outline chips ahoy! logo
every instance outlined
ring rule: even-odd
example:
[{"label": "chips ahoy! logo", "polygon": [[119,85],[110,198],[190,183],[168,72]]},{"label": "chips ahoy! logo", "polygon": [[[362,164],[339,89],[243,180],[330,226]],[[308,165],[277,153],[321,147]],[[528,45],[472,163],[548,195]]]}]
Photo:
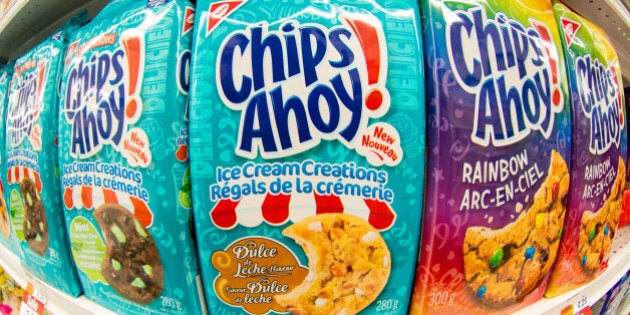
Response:
[{"label": "chips ahoy! logo", "polygon": [[607,67],[597,59],[588,55],[583,57],[578,57],[575,62],[575,67],[577,75],[577,82],[581,107],[584,114],[590,121],[590,128],[591,134],[589,144],[589,149],[590,153],[599,155],[605,153],[614,145],[618,148],[621,142],[622,131],[625,125],[624,121],[619,81],[616,70],[613,66]]},{"label": "chips ahoy! logo", "polygon": [[[66,122],[72,125],[70,155],[74,158],[87,158],[99,152],[104,145],[109,144],[126,156],[132,165],[148,165],[151,159],[147,136],[141,129],[135,128],[128,130],[130,125],[138,120],[142,112],[142,103],[139,94],[139,86],[142,81],[144,61],[144,39],[142,35],[124,35],[118,38],[118,34],[104,34],[93,38],[80,45],[78,41],[70,45],[67,60],[70,64],[66,72],[64,115]],[[116,49],[98,51],[97,47],[112,46]]]},{"label": "chips ahoy! logo", "polygon": [[[279,158],[295,155],[315,147],[323,140],[337,140],[347,147],[358,150],[362,143],[374,144],[375,139],[361,134],[367,127],[370,118],[379,118],[389,110],[390,100],[384,83],[387,70],[387,52],[381,22],[369,13],[341,13],[339,17],[340,25],[329,27],[314,23],[303,23],[293,20],[272,24],[261,22],[227,34],[220,47],[216,62],[216,79],[219,95],[224,104],[241,115],[236,155],[254,159],[259,153],[262,158]],[[215,19],[226,16],[233,8],[224,3],[218,3],[210,17]],[[396,155],[379,143],[370,147],[375,154],[380,153],[382,159]],[[216,28],[220,20],[210,20],[208,24],[209,32]],[[381,136],[386,127],[376,126]]]},{"label": "chips ahoy! logo", "polygon": [[449,58],[456,80],[463,89],[477,97],[474,106],[474,123],[471,134],[471,140],[478,145],[487,146],[504,147],[522,140],[533,132],[539,132],[548,139],[554,129],[555,115],[563,110],[563,95],[559,79],[559,60],[550,31],[546,25],[534,19],[529,19],[530,26],[525,26],[518,21],[507,18],[502,12],[497,12],[493,19],[488,18],[484,8],[472,8],[465,11],[451,11],[445,8],[446,32]]},{"label": "chips ahoy! logo", "polygon": [[41,148],[41,130],[36,123],[39,119],[42,107],[43,88],[45,84],[47,68],[46,61],[42,61],[31,60],[15,66],[15,78],[11,84],[13,85],[9,101],[7,123],[9,143],[12,148],[18,147],[27,136],[35,148]]}]

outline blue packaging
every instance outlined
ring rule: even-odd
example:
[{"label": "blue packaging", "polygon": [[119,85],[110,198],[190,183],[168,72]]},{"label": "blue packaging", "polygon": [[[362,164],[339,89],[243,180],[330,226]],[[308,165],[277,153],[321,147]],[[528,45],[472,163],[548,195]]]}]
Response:
[{"label": "blue packaging", "polygon": [[406,314],[412,286],[421,215],[424,172],[424,79],[418,5],[416,1],[207,1],[198,1],[191,73],[191,116],[190,151],[196,231],[205,290],[211,312],[218,314],[376,314]]},{"label": "blue packaging", "polygon": [[[1,174],[0,183],[0,243],[8,249],[17,255],[20,256],[17,245],[17,238],[11,226],[10,214],[7,205],[5,191],[5,187],[7,183],[6,172],[5,149],[4,151],[5,139],[5,126],[3,123],[0,133],[0,173]],[[4,122],[6,115],[6,108],[8,101],[9,86],[13,72],[13,62],[0,67],[0,121]]]},{"label": "blue packaging", "polygon": [[6,194],[14,230],[22,253],[21,262],[25,269],[41,280],[70,295],[77,296],[82,292],[71,256],[66,233],[59,188],[57,122],[59,78],[62,72],[65,46],[65,31],[59,31],[16,60],[9,96],[6,118],[6,144],[7,190]]},{"label": "blue packaging", "polygon": [[188,131],[187,118],[188,71],[194,10],[188,1],[115,0],[106,5],[93,21],[72,34],[68,45],[65,70],[62,79],[59,119],[61,179],[64,209],[73,254],[86,297],[117,312],[127,314],[200,314],[205,311],[200,296],[198,262],[189,225],[192,217],[189,195],[190,183],[187,156]]}]

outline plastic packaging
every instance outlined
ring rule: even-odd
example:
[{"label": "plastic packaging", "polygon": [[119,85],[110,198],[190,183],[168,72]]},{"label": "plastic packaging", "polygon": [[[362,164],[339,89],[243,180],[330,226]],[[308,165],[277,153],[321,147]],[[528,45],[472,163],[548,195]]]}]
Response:
[{"label": "plastic packaging", "polygon": [[571,146],[570,111],[564,60],[561,50],[561,42],[550,1],[519,1],[472,0],[454,1],[422,0],[428,84],[428,139],[427,188],[420,257],[412,303],[411,314],[510,313],[542,298],[549,272],[556,257],[564,222],[566,199],[569,189],[569,169]]},{"label": "plastic packaging", "polygon": [[421,215],[424,172],[424,86],[418,8],[416,1],[379,2],[375,1],[251,1],[197,1],[197,9],[191,83],[191,168],[197,237],[205,289],[211,311],[216,314],[231,313],[268,314],[286,313],[337,314],[406,314],[412,284]]},{"label": "plastic packaging", "polygon": [[[4,147],[5,145],[5,124],[0,131],[0,174],[2,174],[0,178],[0,243],[19,257],[20,256],[17,237],[12,227],[11,222],[9,209],[6,201],[5,188],[7,184],[6,160]],[[13,72],[13,62],[0,67],[0,121],[6,121],[6,110],[8,102],[9,85],[11,81]]]},{"label": "plastic packaging", "polygon": [[194,9],[188,1],[161,1],[115,0],[105,6],[92,22],[73,33],[70,39],[65,61],[66,65],[61,85],[60,122],[60,169],[64,208],[73,255],[87,297],[117,312],[128,314],[203,314],[205,307],[202,301],[198,263],[190,228],[192,217],[189,190],[190,183],[187,156],[188,131],[187,116],[188,72]]},{"label": "plastic packaging", "polygon": [[67,30],[86,22],[87,16],[85,12],[71,20],[47,39],[16,60],[9,95],[6,118],[6,144],[7,190],[6,194],[13,228],[18,238],[21,254],[21,263],[30,273],[69,295],[77,296],[82,292],[71,255],[64,220],[59,184],[57,124],[59,95],[59,79],[63,70],[63,64]]},{"label": "plastic packaging", "polygon": [[571,167],[572,171],[571,188],[568,198],[567,217],[558,256],[547,291],[545,296],[552,297],[571,290],[594,279],[606,268],[609,253],[619,220],[626,174],[627,134],[625,108],[621,73],[618,58],[611,42],[603,31],[559,2],[554,2],[554,8],[558,25],[561,30],[570,83],[571,94],[573,141]]}]

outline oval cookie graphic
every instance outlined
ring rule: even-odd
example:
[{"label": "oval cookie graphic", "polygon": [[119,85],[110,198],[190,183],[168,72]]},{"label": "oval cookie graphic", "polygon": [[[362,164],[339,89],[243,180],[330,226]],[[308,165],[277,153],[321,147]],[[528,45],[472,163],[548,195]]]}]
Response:
[{"label": "oval cookie graphic", "polygon": [[97,208],[93,214],[104,235],[106,244],[106,257],[102,264],[102,275],[116,291],[131,301],[142,304],[148,304],[161,294],[164,284],[162,263],[155,243],[152,237],[143,225],[135,218],[131,212],[118,204],[106,203]]},{"label": "oval cookie graphic", "polygon": [[26,241],[33,251],[38,254],[44,256],[48,248],[49,243],[48,226],[44,206],[39,192],[33,180],[27,177],[20,182],[20,187],[24,209],[23,233]]},{"label": "oval cookie graphic", "polygon": [[389,278],[391,266],[391,256],[386,244],[379,232],[366,221],[356,216],[342,213],[331,213],[312,216],[287,227],[282,234],[293,239],[303,247],[309,260],[309,272],[303,283],[285,295],[276,296],[276,301],[293,314],[355,314],[365,308],[380,294]]}]

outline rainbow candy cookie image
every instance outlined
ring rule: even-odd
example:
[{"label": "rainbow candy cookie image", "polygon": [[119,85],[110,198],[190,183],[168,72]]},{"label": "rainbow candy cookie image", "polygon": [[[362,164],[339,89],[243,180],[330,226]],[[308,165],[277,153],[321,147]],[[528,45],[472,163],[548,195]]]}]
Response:
[{"label": "rainbow candy cookie image", "polygon": [[561,40],[550,1],[511,2],[476,0],[453,1],[425,0],[422,4],[424,23],[424,53],[429,75],[427,81],[428,162],[423,230],[410,314],[474,313],[493,314],[509,314],[542,298],[551,268],[555,261],[562,236],[570,178],[571,141],[570,110]]},{"label": "rainbow candy cookie image", "polygon": [[193,206],[204,287],[210,311],[217,313],[273,314],[301,313],[372,314],[379,313],[406,314],[411,293],[421,218],[424,171],[424,67],[421,54],[419,8],[415,1],[399,1],[390,3],[333,1],[321,2],[248,0],[244,1],[198,1],[191,71],[190,148]]},{"label": "rainbow candy cookie image", "polygon": [[602,29],[558,2],[554,2],[557,23],[563,36],[563,43],[571,92],[572,124],[573,128],[571,170],[571,187],[568,198],[567,217],[557,260],[545,296],[553,297],[581,286],[594,279],[606,269],[611,245],[617,230],[620,217],[626,173],[627,137],[626,116],[619,61],[613,45]]},{"label": "rainbow candy cookie image", "polygon": [[555,260],[564,223],[566,198],[569,190],[569,177],[568,166],[559,153],[553,151],[547,177],[531,201],[515,221],[498,230],[489,229],[485,227],[468,227],[464,241],[464,260],[465,278],[468,286],[480,301],[488,305],[496,306],[515,302],[522,299],[536,287],[549,271]]}]

